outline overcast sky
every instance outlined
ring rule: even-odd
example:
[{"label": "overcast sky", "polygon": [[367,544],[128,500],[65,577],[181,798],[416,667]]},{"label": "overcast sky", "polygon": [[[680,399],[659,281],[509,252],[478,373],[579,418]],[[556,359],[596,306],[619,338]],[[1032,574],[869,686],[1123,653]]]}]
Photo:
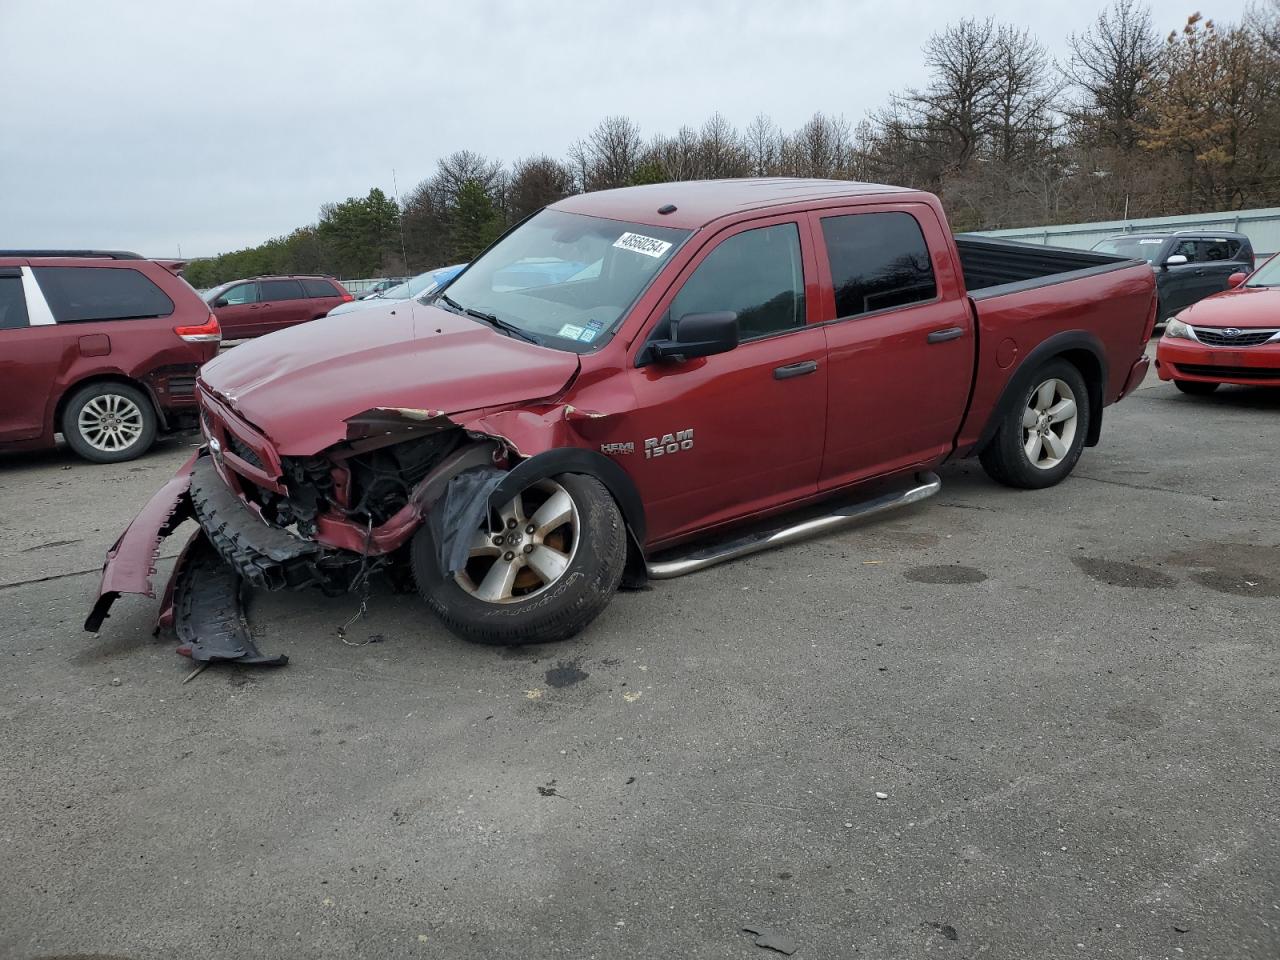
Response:
[{"label": "overcast sky", "polygon": [[[393,167],[402,193],[432,173],[437,158],[462,147],[507,160],[544,151],[558,156],[608,114],[627,114],[649,135],[700,122],[717,109],[742,128],[761,110],[789,131],[819,110],[857,121],[897,90],[924,82],[920,50],[929,33],[965,16],[990,16],[1028,27],[1055,55],[1106,6],[1101,0],[824,0],[636,2],[557,0],[549,3],[232,0],[141,2],[125,0],[0,0],[0,89],[6,93],[0,128],[0,247],[93,246],[135,249],[152,256],[207,255],[257,243],[315,220],[321,203],[392,186]],[[1178,28],[1192,9],[1225,21],[1239,20],[1247,0],[1155,1],[1161,31]]]}]

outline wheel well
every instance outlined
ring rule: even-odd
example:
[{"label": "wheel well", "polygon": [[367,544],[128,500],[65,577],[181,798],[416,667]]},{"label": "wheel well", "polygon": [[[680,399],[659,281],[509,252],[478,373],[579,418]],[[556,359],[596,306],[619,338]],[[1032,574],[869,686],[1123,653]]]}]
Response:
[{"label": "wheel well", "polygon": [[1089,396],[1089,429],[1085,442],[1087,446],[1097,445],[1101,434],[1102,414],[1104,404],[1105,372],[1097,355],[1088,349],[1077,348],[1062,352],[1059,356],[1069,362],[1079,370],[1085,381]]},{"label": "wheel well", "polygon": [[62,392],[54,408],[52,428],[53,432],[61,432],[61,423],[67,404],[73,395],[85,387],[100,383],[116,383],[129,386],[139,390],[146,396],[162,428],[166,427],[167,421],[154,396],[146,384],[122,374],[113,374],[109,373],[89,376],[70,385]]},{"label": "wheel well", "polygon": [[1065,331],[1046,340],[1029,353],[1016,369],[1005,386],[988,419],[987,423],[978,440],[971,449],[971,454],[977,454],[993,440],[1002,421],[1023,391],[1029,389],[1036,371],[1045,365],[1059,359],[1065,360],[1077,368],[1085,382],[1090,402],[1090,423],[1085,442],[1087,446],[1095,446],[1100,439],[1107,373],[1104,348],[1095,336],[1085,331]]}]

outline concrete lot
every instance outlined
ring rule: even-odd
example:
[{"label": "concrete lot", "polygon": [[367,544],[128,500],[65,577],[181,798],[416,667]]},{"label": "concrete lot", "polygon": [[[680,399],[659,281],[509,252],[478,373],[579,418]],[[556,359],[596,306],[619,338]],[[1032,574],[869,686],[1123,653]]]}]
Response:
[{"label": "concrete lot", "polygon": [[356,604],[315,594],[262,595],[251,613],[263,650],[288,652],[294,662],[275,673],[215,667],[182,686],[191,664],[149,634],[155,603],[123,600],[97,640],[80,631],[104,549],[190,448],[172,439],[134,465],[90,467],[66,452],[0,457],[0,958],[411,957],[768,957],[741,928],[765,924],[795,939],[798,957],[1273,958],[1280,954],[1280,719],[1276,614],[1280,585],[1277,395],[1237,388],[1195,400],[1153,381],[1108,415],[1102,446],[1086,452],[1074,478],[1056,490],[1021,494],[991,485],[973,464],[948,468],[937,499],[873,525],[619,597],[586,635],[569,644],[507,652],[469,646],[444,633],[415,598],[382,591],[349,636],[379,642],[349,648],[334,633]]}]

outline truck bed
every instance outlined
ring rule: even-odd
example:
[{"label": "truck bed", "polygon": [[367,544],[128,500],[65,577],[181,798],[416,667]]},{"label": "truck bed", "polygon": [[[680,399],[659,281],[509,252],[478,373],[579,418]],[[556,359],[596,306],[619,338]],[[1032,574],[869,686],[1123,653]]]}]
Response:
[{"label": "truck bed", "polygon": [[1125,268],[1139,261],[1086,251],[1060,248],[963,234],[955,236],[966,288],[970,296],[976,300]]}]

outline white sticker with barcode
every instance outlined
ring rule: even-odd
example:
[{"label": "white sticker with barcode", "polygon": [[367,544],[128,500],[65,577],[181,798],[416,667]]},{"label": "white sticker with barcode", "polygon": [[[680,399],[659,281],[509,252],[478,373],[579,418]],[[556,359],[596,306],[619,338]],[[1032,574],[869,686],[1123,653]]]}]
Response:
[{"label": "white sticker with barcode", "polygon": [[631,251],[655,258],[662,258],[671,247],[671,243],[639,234],[627,232],[623,234],[613,243],[614,247]]}]

